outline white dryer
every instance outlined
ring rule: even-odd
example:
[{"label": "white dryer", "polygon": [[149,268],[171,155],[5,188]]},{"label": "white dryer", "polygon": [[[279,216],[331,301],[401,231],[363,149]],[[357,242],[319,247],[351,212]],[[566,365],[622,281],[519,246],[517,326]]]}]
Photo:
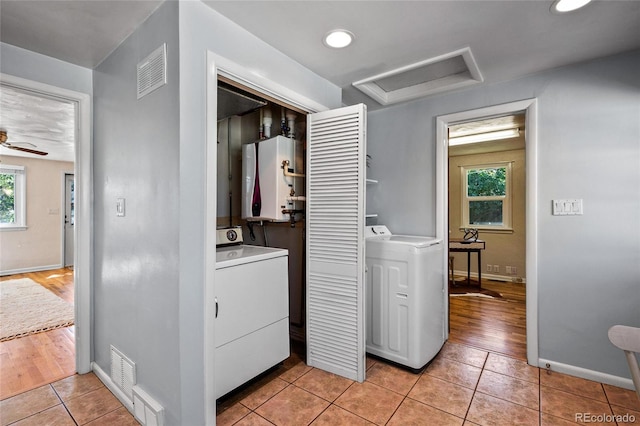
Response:
[{"label": "white dryer", "polygon": [[366,246],[366,348],[368,353],[381,357],[419,371],[435,357],[444,344],[446,322],[445,313],[446,302],[445,281],[443,266],[443,245],[442,241],[432,237],[393,235],[385,225],[366,226],[365,236]]},{"label": "white dryer", "polygon": [[216,271],[216,280],[212,293],[215,305],[215,390],[217,399],[251,379],[288,358],[290,354],[289,319],[288,249],[243,245],[242,228],[232,228],[217,230]]}]

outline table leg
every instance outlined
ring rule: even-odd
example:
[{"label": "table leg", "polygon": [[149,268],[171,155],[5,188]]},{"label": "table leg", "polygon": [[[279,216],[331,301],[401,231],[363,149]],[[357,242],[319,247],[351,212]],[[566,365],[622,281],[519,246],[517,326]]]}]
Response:
[{"label": "table leg", "polygon": [[478,287],[481,287],[481,252],[479,249],[477,253],[478,257]]},{"label": "table leg", "polygon": [[467,281],[466,285],[471,285],[470,274],[470,266],[471,262],[470,259],[471,253],[469,250],[467,253]]}]

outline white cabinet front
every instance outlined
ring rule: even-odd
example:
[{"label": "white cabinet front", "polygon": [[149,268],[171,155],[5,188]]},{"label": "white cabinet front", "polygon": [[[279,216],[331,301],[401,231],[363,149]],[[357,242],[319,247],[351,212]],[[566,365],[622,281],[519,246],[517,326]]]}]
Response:
[{"label": "white cabinet front", "polygon": [[282,256],[271,259],[244,263],[239,265],[216,270],[216,286],[217,316],[215,320],[216,358],[216,398],[221,396],[255,376],[289,357],[289,343],[288,256]]}]

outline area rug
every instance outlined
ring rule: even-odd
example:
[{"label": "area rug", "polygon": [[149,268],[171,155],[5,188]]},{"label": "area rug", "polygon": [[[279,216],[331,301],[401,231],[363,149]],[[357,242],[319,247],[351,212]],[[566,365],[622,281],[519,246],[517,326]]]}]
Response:
[{"label": "area rug", "polygon": [[74,307],[50,291],[28,278],[0,281],[0,342],[50,330],[73,325],[74,321]]},{"label": "area rug", "polygon": [[453,286],[449,285],[449,296],[470,296],[490,298],[502,298],[501,294],[495,291],[490,290],[476,286],[462,285],[457,285]]}]

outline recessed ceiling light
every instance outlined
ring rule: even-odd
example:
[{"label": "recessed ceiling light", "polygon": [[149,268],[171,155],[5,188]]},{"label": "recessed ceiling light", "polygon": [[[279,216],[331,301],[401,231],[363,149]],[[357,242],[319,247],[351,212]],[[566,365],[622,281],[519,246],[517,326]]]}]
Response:
[{"label": "recessed ceiling light", "polygon": [[324,38],[324,44],[329,47],[336,48],[343,48],[351,44],[354,38],[354,34],[346,30],[339,29],[330,31]]},{"label": "recessed ceiling light", "polygon": [[552,5],[550,10],[555,13],[564,13],[576,10],[583,7],[592,0],[555,0]]}]

